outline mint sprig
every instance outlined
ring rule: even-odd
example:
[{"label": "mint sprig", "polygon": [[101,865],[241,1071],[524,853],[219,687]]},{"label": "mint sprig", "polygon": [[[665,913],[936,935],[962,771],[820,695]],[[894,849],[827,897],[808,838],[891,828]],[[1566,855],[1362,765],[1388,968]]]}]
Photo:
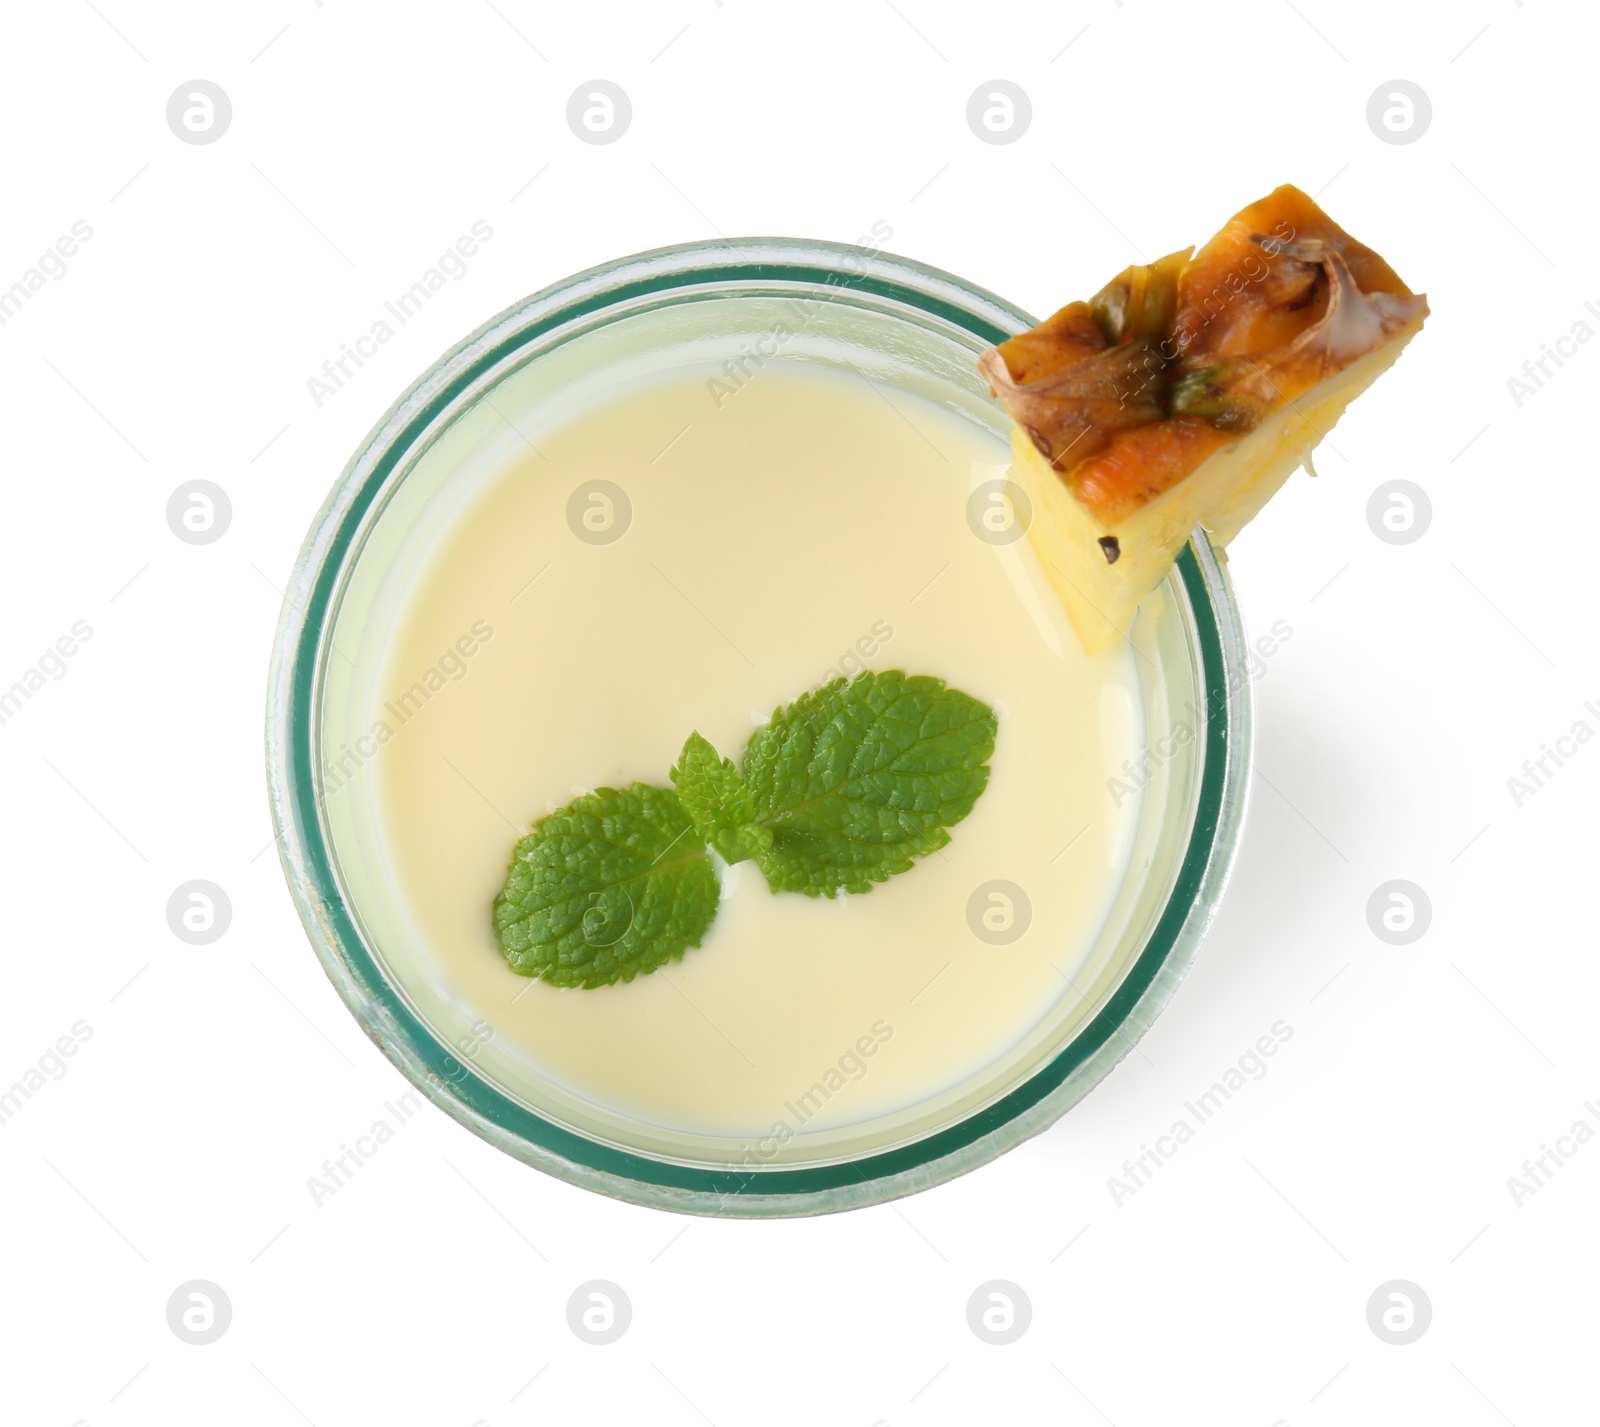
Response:
[{"label": "mint sprig", "polygon": [[866,892],[949,842],[949,828],[967,815],[986,786],[998,723],[992,708],[934,678],[888,671],[835,680],[784,705],[750,740],[739,769],[697,732],[690,735],[671,774],[674,790],[636,783],[626,790],[600,788],[540,820],[517,845],[506,884],[493,906],[496,931],[510,969],[560,986],[593,988],[645,975],[699,945],[716,913],[720,888],[710,851],[729,864],[754,859],[774,892],[797,891],[814,897]]}]

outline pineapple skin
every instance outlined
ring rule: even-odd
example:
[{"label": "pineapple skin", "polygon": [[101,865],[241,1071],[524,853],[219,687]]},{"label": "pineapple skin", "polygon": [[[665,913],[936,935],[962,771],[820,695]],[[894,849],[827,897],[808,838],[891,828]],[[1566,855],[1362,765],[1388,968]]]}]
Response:
[{"label": "pineapple skin", "polygon": [[[1348,405],[1390,367],[1423,324],[1419,318],[1372,351],[1274,413],[1255,430],[1211,456],[1183,480],[1113,526],[1102,523],[1079,500],[1020,427],[1013,427],[1011,477],[1025,490],[1033,509],[1028,535],[1087,652],[1094,655],[1127,636],[1143,600],[1158,587],[1198,524],[1206,529],[1216,547],[1224,548],[1261,509],[1331,430]],[[1121,551],[1115,563],[1108,562],[1099,541],[1107,536],[1116,538]]]}]

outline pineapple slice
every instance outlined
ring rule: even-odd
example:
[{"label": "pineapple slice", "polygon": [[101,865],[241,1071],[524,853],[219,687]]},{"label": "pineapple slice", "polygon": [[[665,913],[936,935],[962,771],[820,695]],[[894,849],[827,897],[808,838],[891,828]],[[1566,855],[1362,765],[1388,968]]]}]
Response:
[{"label": "pineapple slice", "polygon": [[1029,533],[1087,651],[1094,653],[1127,634],[1141,602],[1160,583],[1198,523],[1223,547],[1249,522],[1329,431],[1350,402],[1392,364],[1429,315],[1425,297],[1411,292],[1382,258],[1344,233],[1304,192],[1287,185],[1241,211],[1199,252],[1179,251],[1153,264],[1129,268],[1088,303],[1071,303],[1042,324],[983,354],[979,367],[1014,420],[1012,475],[1033,503]]}]

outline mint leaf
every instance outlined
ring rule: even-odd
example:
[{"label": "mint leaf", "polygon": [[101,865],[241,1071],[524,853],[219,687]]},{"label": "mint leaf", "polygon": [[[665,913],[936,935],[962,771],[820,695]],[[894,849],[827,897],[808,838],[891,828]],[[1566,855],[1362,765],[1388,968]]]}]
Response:
[{"label": "mint leaf", "polygon": [[716,912],[720,886],[702,840],[678,796],[673,791],[636,783],[626,790],[600,788],[545,817],[517,844],[507,880],[494,905],[494,922],[505,958],[514,971],[564,987],[595,987],[633,979],[681,957],[686,948],[699,945]]},{"label": "mint leaf", "polygon": [[698,834],[729,864],[759,856],[772,845],[772,832],[752,820],[749,796],[742,777],[732,761],[722,758],[709,742],[697,732],[690,735],[671,774],[678,795]]},{"label": "mint leaf", "polygon": [[782,708],[750,740],[743,763],[744,781],[754,818],[772,832],[772,845],[756,858],[772,889],[833,897],[839,891],[864,892],[949,842],[947,828],[964,818],[986,786],[998,723],[990,707],[934,678],[888,671],[838,679]]}]

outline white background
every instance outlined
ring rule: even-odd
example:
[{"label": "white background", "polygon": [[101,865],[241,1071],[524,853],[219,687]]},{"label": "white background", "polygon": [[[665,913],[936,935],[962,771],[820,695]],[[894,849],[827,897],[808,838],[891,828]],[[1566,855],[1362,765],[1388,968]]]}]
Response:
[{"label": "white background", "polygon": [[[6,11],[4,286],[81,218],[94,236],[0,331],[6,483],[0,685],[20,677],[78,619],[94,635],[0,732],[8,990],[0,1000],[0,1083],[20,1074],[78,1020],[94,1034],[0,1132],[5,1249],[0,1417],[24,1424],[703,1422],[809,1424],[1532,1423],[1592,1420],[1598,1140],[1518,1206],[1506,1181],[1600,1099],[1593,890],[1596,743],[1516,807],[1505,781],[1600,701],[1585,555],[1596,509],[1590,404],[1600,343],[1579,352],[1518,407],[1506,381],[1600,302],[1592,266],[1594,17],[1549,3],[1170,5],[1092,0],[1050,5],[676,3],[637,5],[263,3],[225,6],[67,0]],[[260,736],[267,658],[284,582],[310,520],[347,456],[395,395],[453,341],[528,292],[609,257],[690,238],[765,233],[853,240],[884,220],[891,250],[953,270],[1039,313],[1092,291],[1129,261],[1205,238],[1236,208],[1285,180],[1302,185],[1432,299],[1428,329],[1231,553],[1248,622],[1294,629],[1258,682],[1258,776],[1235,880],[1194,971],[1136,1055],[1053,1130],[976,1174],[902,1203],[823,1220],[753,1224],[689,1220],[611,1203],[513,1163],[428,1106],[320,1209],[305,1184],[405,1086],[344,1011],[303,939],[271,846]],[[495,235],[449,287],[321,410],[305,382],[479,218]],[[1116,1206],[1106,1181],[1279,1019],[1294,1038],[1146,1187]],[[594,1348],[567,1330],[567,1295],[592,1277],[624,1286],[635,1318],[618,1344]],[[196,949],[168,932],[166,898],[192,877],[223,885],[234,907],[226,937]],[[1015,1346],[986,1346],[966,1326],[967,1295],[993,1277],[1025,1288],[1034,1323]],[[597,76],[630,94],[633,126],[611,146],[580,144],[564,121],[568,95]],[[168,95],[196,76],[223,86],[235,117],[214,145],[180,144],[164,121]],[[197,477],[228,491],[234,520],[217,544],[187,546],[165,524],[168,494]],[[213,1346],[181,1343],[164,1318],[171,1290],[200,1277],[226,1289],[234,1321]],[[1392,877],[1424,887],[1434,913],[1422,940],[1392,948],[1368,930],[1367,897]],[[1032,96],[1032,128],[1012,145],[984,145],[965,123],[968,95],[998,77]],[[1395,1277],[1421,1285],[1435,1313],[1420,1342],[1395,1348],[1368,1329],[1367,1297]],[[1433,521],[1421,540],[1393,547],[1368,529],[1368,496],[1397,476],[1429,492]],[[1414,144],[1381,143],[1365,121],[1369,95],[1398,76],[1430,95],[1433,123]]]}]

